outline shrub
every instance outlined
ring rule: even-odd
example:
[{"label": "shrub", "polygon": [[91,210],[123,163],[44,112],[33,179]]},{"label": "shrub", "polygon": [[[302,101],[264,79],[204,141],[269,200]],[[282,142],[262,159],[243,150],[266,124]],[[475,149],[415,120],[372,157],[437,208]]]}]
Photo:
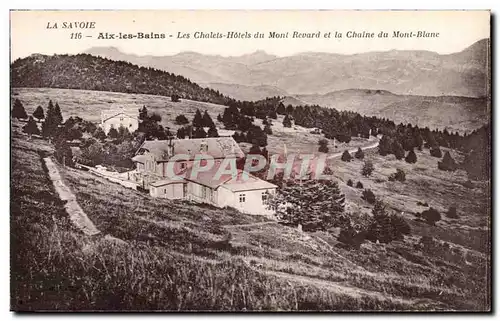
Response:
[{"label": "shrub", "polygon": [[362,175],[367,177],[371,175],[374,169],[373,163],[369,160],[366,160],[364,163],[361,173]]},{"label": "shrub", "polygon": [[405,159],[406,162],[408,163],[413,164],[417,162],[417,157],[414,151],[412,150],[410,151],[409,151]]},{"label": "shrub", "polygon": [[440,158],[442,157],[442,153],[439,147],[440,146],[434,146],[436,147],[431,147],[430,151],[430,155],[434,157]]},{"label": "shrub", "polygon": [[437,221],[441,220],[441,216],[439,212],[435,209],[431,207],[430,209],[426,210],[421,213],[421,217],[429,224],[434,225]]},{"label": "shrub", "polygon": [[365,188],[364,187],[363,185],[359,180],[356,184],[356,188],[361,189]]},{"label": "shrub", "polygon": [[347,185],[351,187],[353,186],[353,182],[350,178],[347,182]]},{"label": "shrub", "polygon": [[451,206],[448,210],[446,214],[447,217],[449,218],[456,219],[458,218],[457,209],[455,206]]},{"label": "shrub", "polygon": [[27,133],[31,138],[31,135],[40,135],[40,132],[36,123],[33,117],[31,115],[26,125],[23,128],[23,132]]},{"label": "shrub", "polygon": [[178,115],[175,119],[176,124],[181,125],[188,124],[189,122],[189,121],[185,115],[181,114],[182,115]]},{"label": "shrub", "polygon": [[396,173],[391,174],[389,178],[389,181],[397,181],[404,182],[406,180],[405,173],[402,169],[398,169],[397,168]]},{"label": "shrub", "polygon": [[426,202],[417,201],[417,205],[422,206],[429,207],[429,204]]},{"label": "shrub", "polygon": [[393,145],[392,146],[392,151],[395,156],[397,160],[400,160],[404,158],[405,154],[404,150],[402,146],[398,141],[394,141]]},{"label": "shrub", "polygon": [[341,157],[341,160],[345,162],[350,162],[353,158],[347,150],[345,150]]},{"label": "shrub", "polygon": [[328,140],[324,139],[321,139],[318,141],[319,147],[318,151],[324,153],[328,153],[329,150],[328,145]]},{"label": "shrub", "polygon": [[411,228],[407,221],[400,215],[395,214],[390,217],[393,233],[394,239],[402,239],[404,235],[410,235],[411,233]]},{"label": "shrub", "polygon": [[12,117],[20,119],[23,119],[28,118],[26,112],[22,103],[19,99],[15,99],[12,111]]},{"label": "shrub", "polygon": [[455,161],[451,156],[449,152],[450,151],[447,151],[444,156],[442,161],[440,162],[438,162],[438,169],[448,171],[454,171],[457,169],[457,165]]},{"label": "shrub", "polygon": [[362,198],[362,199],[366,201],[371,204],[374,204],[376,202],[376,198],[374,193],[370,190],[372,189],[366,189],[363,191]]},{"label": "shrub", "polygon": [[347,246],[347,248],[359,249],[361,244],[363,243],[366,237],[366,233],[365,231],[361,231],[359,232],[350,226],[349,226],[341,228],[337,241],[341,242]]},{"label": "shrub", "polygon": [[180,96],[176,94],[173,94],[171,97],[171,101],[174,102],[179,102],[180,100]]},{"label": "shrub", "polygon": [[470,189],[474,188],[474,185],[471,180],[469,180],[463,184],[463,186]]},{"label": "shrub", "polygon": [[363,150],[359,147],[354,156],[356,156],[354,157],[358,159],[362,159],[364,158],[364,154]]}]

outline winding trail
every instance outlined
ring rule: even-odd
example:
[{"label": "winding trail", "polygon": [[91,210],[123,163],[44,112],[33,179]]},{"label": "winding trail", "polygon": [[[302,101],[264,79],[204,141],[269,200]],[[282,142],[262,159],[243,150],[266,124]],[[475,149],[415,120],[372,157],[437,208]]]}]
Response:
[{"label": "winding trail", "polygon": [[[361,147],[361,150],[365,151],[371,149],[377,148],[379,145],[380,141],[381,140],[377,138],[375,142],[374,142],[369,145]],[[338,153],[330,154],[327,159],[329,159],[338,158],[342,156],[343,152],[336,152]],[[354,148],[347,151],[350,153],[355,153],[358,149],[359,148]]]}]

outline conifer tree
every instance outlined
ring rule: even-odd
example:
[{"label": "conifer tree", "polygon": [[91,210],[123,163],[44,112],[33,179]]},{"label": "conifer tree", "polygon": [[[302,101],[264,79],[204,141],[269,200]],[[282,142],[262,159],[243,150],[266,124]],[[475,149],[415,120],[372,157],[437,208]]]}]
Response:
[{"label": "conifer tree", "polygon": [[210,127],[215,126],[215,124],[212,119],[211,117],[205,109],[204,115],[203,113],[202,121],[203,127]]},{"label": "conifer tree", "polygon": [[219,137],[219,135],[216,127],[214,126],[216,125],[211,125],[209,129],[207,135],[209,137]]},{"label": "conifer tree", "polygon": [[396,140],[395,140],[392,145],[392,150],[397,160],[400,160],[404,158],[405,157],[405,153],[403,148],[401,144]]},{"label": "conifer tree", "polygon": [[417,162],[417,157],[413,149],[411,150],[410,150],[405,158],[405,160],[408,164],[409,163],[413,164]]},{"label": "conifer tree", "polygon": [[288,114],[286,115],[285,116],[283,120],[283,126],[289,128],[291,128],[292,124],[291,120]]},{"label": "conifer tree", "polygon": [[361,173],[362,175],[367,177],[371,176],[372,173],[374,169],[373,163],[369,160],[366,160],[364,163]]},{"label": "conifer tree", "polygon": [[269,207],[276,209],[276,215],[280,222],[289,225],[296,225],[301,224],[305,231],[327,230],[346,218],[344,217],[345,197],[341,192],[337,182],[332,180],[321,181],[313,180],[309,180],[301,184],[292,184],[284,186],[269,200]]},{"label": "conifer tree", "polygon": [[107,135],[109,138],[113,139],[117,139],[119,137],[119,133],[117,129],[113,127],[111,127]]},{"label": "conifer tree", "polygon": [[177,130],[176,137],[180,139],[184,139],[186,136],[185,128],[183,127],[181,127]]},{"label": "conifer tree", "polygon": [[33,115],[34,119],[35,117],[39,122],[42,118],[43,120],[45,117],[43,108],[40,106],[38,106],[34,112]]},{"label": "conifer tree", "polygon": [[359,146],[358,149],[355,154],[355,158],[360,159],[360,160],[364,159],[364,153],[363,151]]},{"label": "conifer tree", "polygon": [[391,154],[392,152],[392,143],[389,137],[390,136],[388,136],[384,134],[381,139],[379,143],[378,149],[381,156],[385,156]]},{"label": "conifer tree", "polygon": [[24,119],[28,118],[26,112],[22,103],[19,99],[15,99],[12,111],[12,117],[19,119]]},{"label": "conifer tree", "polygon": [[197,128],[200,127],[204,127],[203,118],[201,113],[199,109],[197,109],[194,117],[192,123],[193,127]]},{"label": "conifer tree", "polygon": [[373,221],[369,228],[367,235],[367,239],[372,240],[370,241],[374,242],[378,241],[382,243],[390,243],[393,239],[393,230],[391,222],[391,219],[388,214],[385,206],[381,201],[377,200],[373,209],[372,212]]},{"label": "conifer tree", "polygon": [[57,123],[57,126],[63,123],[63,118],[61,112],[61,110],[58,103],[56,102],[54,110],[53,120],[56,125]]},{"label": "conifer tree", "polygon": [[196,127],[193,132],[192,138],[206,138],[207,136],[207,134],[203,128],[204,127]]},{"label": "conifer tree", "polygon": [[443,161],[438,162],[438,167],[440,170],[451,171],[455,171],[457,168],[458,167],[455,161],[451,156],[448,150],[446,152],[442,160]]},{"label": "conifer tree", "polygon": [[32,116],[30,116],[27,123],[23,128],[23,132],[27,133],[31,139],[32,134],[33,135],[40,135],[40,132],[36,123]]},{"label": "conifer tree", "polygon": [[345,150],[342,155],[341,158],[342,161],[346,162],[350,162],[353,158],[347,150]]}]

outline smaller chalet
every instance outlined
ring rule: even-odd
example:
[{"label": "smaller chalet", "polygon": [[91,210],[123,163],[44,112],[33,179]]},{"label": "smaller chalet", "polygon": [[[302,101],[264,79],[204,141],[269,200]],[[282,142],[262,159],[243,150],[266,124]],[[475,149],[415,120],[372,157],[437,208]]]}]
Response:
[{"label": "smaller chalet", "polygon": [[100,126],[107,135],[112,127],[113,128],[117,129],[121,126],[128,129],[129,132],[132,133],[138,129],[139,121],[138,117],[130,114],[126,112],[124,108],[109,110],[105,111],[101,111],[101,122]]}]

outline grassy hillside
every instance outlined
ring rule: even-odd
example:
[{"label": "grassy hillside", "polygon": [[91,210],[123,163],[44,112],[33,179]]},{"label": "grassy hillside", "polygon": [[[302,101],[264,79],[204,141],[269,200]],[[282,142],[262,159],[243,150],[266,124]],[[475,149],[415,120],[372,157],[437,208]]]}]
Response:
[{"label": "grassy hillside", "polygon": [[[188,309],[307,310],[311,309],[374,310],[410,309],[481,310],[489,309],[489,185],[476,183],[472,190],[464,186],[465,174],[459,171],[452,175],[437,170],[436,159],[423,152],[417,152],[418,160],[414,165],[368,153],[376,166],[372,178],[360,177],[361,161],[348,162],[334,161],[332,167],[346,197],[348,211],[355,215],[370,212],[372,206],[360,198],[361,191],[347,186],[346,179],[360,180],[394,210],[403,211],[413,230],[412,235],[389,245],[366,242],[359,250],[348,250],[338,247],[337,233],[303,233],[257,216],[245,215],[230,209],[220,209],[175,201],[158,200],[84,172],[67,168],[60,171],[76,195],[78,202],[101,231],[124,241],[119,243],[104,237],[88,238],[72,230],[48,180],[40,159],[40,153],[52,153],[52,147],[42,140],[29,141],[14,126],[11,219],[13,257],[12,305],[15,310],[48,309],[154,309],[167,310]],[[426,208],[417,205],[417,201],[424,201],[443,212],[451,203],[458,207],[459,219],[451,220],[445,217],[434,226],[414,221],[413,214]],[[387,175],[402,167],[407,173],[407,182],[387,182]],[[432,250],[419,247],[419,238],[425,235],[434,237],[436,244]]]}]

